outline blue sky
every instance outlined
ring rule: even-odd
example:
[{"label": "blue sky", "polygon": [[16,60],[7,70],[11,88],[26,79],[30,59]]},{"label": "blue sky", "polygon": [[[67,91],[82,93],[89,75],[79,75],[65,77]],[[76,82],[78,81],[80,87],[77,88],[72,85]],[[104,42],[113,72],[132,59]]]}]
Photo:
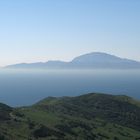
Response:
[{"label": "blue sky", "polygon": [[17,63],[24,62],[31,62],[53,60],[58,59],[68,61],[74,57],[78,55],[90,52],[99,51],[114,54],[123,57],[134,59],[140,61],[140,0],[4,0],[0,2],[0,66]]}]

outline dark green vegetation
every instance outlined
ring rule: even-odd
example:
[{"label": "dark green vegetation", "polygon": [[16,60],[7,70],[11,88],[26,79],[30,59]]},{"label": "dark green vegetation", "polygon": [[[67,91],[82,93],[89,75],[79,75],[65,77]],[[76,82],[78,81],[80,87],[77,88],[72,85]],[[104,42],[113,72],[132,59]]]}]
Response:
[{"label": "dark green vegetation", "polygon": [[47,98],[32,106],[28,107],[15,108],[11,108],[3,104],[0,104],[0,140],[140,140],[140,102],[126,96],[117,96],[102,94],[88,94],[83,96],[73,97],[69,97],[55,98],[51,97]]}]

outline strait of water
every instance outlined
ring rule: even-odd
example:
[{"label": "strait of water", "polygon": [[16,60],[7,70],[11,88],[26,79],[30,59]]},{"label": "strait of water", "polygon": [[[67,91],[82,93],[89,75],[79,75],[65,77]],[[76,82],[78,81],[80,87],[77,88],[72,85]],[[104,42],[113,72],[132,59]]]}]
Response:
[{"label": "strait of water", "polygon": [[93,92],[98,93],[118,94],[128,95],[137,99],[140,99],[140,70],[11,70],[1,69],[0,72],[0,102],[5,103],[12,106],[19,106],[30,105],[46,97],[51,96],[75,96],[79,95]]}]

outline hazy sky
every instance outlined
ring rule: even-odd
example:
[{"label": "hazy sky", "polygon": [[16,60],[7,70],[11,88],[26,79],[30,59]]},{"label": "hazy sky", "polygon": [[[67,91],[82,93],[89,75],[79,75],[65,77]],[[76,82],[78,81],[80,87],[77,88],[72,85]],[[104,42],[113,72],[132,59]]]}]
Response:
[{"label": "hazy sky", "polygon": [[27,62],[46,61],[49,59],[58,59],[67,61],[71,60],[75,56],[89,52],[99,51],[114,54],[119,56],[124,57],[135,59],[140,61],[140,0],[1,0],[0,3],[0,64],[1,66],[14,63]]}]

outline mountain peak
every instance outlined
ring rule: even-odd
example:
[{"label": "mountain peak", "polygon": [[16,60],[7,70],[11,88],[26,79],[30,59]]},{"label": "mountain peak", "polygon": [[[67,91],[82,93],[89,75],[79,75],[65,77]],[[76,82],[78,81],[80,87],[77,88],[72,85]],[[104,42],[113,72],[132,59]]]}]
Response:
[{"label": "mountain peak", "polygon": [[112,59],[115,60],[113,59],[117,60],[115,59],[119,60],[122,59],[116,56],[101,52],[93,52],[91,53],[85,54],[77,57],[72,60],[73,61],[80,61],[78,62],[87,61],[99,61],[97,62],[102,61],[106,61],[104,60],[111,61]]}]

